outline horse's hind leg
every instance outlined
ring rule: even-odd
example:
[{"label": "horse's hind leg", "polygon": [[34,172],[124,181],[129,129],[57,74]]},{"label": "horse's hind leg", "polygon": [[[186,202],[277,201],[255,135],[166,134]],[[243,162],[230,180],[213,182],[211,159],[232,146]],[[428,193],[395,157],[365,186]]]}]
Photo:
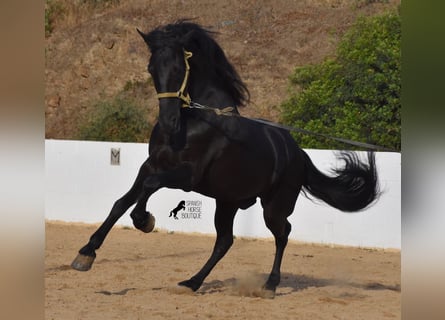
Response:
[{"label": "horse's hind leg", "polygon": [[150,174],[151,168],[147,159],[141,167],[134,183],[130,190],[122,197],[114,203],[110,213],[106,219],[94,234],[90,238],[89,242],[83,247],[79,251],[78,255],[71,264],[72,268],[81,271],[86,271],[90,269],[96,256],[95,250],[99,249],[108,233],[117,221],[128,209],[132,205],[136,202],[143,187],[143,184],[146,176]]},{"label": "horse's hind leg", "polygon": [[268,297],[274,297],[274,295],[276,288],[280,282],[281,276],[281,271],[280,271],[283,254],[288,241],[288,236],[291,230],[291,225],[288,221],[287,218],[293,211],[298,193],[296,192],[294,188],[286,187],[282,187],[274,193],[273,197],[266,200],[262,200],[264,211],[264,217],[266,225],[273,235],[274,235],[276,248],[275,256],[271,272],[263,288],[269,292]]},{"label": "horse's hind leg", "polygon": [[198,273],[188,280],[180,282],[179,285],[187,287],[195,291],[201,286],[204,280],[218,262],[227,252],[233,243],[233,223],[235,215],[238,209],[235,205],[223,203],[217,201],[216,206],[215,218],[214,219],[217,235],[215,245],[211,256],[206,263]]}]

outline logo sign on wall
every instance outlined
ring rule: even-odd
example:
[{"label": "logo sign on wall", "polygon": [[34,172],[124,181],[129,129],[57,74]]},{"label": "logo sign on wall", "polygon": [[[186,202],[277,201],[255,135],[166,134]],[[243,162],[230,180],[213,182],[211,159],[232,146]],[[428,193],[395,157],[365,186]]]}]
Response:
[{"label": "logo sign on wall", "polygon": [[169,217],[171,217],[176,220],[181,219],[201,219],[202,217],[202,201],[200,200],[181,200],[175,208],[170,211],[170,213]]},{"label": "logo sign on wall", "polygon": [[111,148],[110,159],[110,163],[111,165],[115,165],[119,166],[120,164],[120,148]]}]

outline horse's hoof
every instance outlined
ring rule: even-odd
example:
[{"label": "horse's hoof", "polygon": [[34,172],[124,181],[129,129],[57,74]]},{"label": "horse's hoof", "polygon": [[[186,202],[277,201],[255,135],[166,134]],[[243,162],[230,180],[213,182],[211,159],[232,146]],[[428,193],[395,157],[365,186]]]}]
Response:
[{"label": "horse's hoof", "polygon": [[259,294],[258,297],[264,298],[267,299],[274,299],[275,297],[275,292],[274,290],[270,290],[266,289],[263,288]]},{"label": "horse's hoof", "polygon": [[275,297],[276,287],[274,286],[270,286],[266,284],[261,288],[261,289],[259,293],[258,292],[258,297],[269,299],[274,299]]},{"label": "horse's hoof", "polygon": [[145,233],[149,233],[152,232],[155,226],[155,217],[149,213],[148,214],[148,218],[146,224],[141,228],[139,229]]},{"label": "horse's hoof", "polygon": [[177,285],[175,286],[174,286],[167,288],[168,291],[175,294],[194,294],[194,291],[190,288],[185,286]]},{"label": "horse's hoof", "polygon": [[191,279],[183,281],[179,283],[178,282],[178,286],[189,288],[190,290],[194,291],[194,292],[198,290],[201,285],[202,284],[193,279],[195,278],[191,278]]},{"label": "horse's hoof", "polygon": [[90,270],[94,261],[95,257],[78,254],[77,256],[71,264],[71,267],[76,270],[81,271],[86,271]]}]

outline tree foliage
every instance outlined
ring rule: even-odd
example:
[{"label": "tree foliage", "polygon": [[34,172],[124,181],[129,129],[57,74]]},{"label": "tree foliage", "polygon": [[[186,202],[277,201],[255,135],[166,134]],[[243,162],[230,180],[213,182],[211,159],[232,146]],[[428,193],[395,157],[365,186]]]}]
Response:
[{"label": "tree foliage", "polygon": [[[380,145],[400,151],[401,143],[401,20],[398,13],[387,13],[380,16],[359,18],[353,27],[344,36],[340,42],[335,58],[330,58],[319,64],[296,68],[290,79],[293,92],[290,98],[282,104],[282,121],[289,125],[320,133]],[[306,135],[296,134],[295,137],[301,147],[330,149],[337,148],[353,148],[334,141]]]}]

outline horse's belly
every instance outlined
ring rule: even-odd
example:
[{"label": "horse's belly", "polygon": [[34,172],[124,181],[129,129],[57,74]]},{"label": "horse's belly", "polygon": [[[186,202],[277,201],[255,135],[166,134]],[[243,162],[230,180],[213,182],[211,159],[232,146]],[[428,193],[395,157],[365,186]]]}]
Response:
[{"label": "horse's belly", "polygon": [[226,159],[222,159],[211,166],[204,174],[198,186],[197,191],[208,196],[218,199],[234,200],[239,200],[249,198],[255,198],[266,191],[270,187],[271,181],[271,173],[269,167],[265,161],[258,160],[254,162],[223,161]]}]

